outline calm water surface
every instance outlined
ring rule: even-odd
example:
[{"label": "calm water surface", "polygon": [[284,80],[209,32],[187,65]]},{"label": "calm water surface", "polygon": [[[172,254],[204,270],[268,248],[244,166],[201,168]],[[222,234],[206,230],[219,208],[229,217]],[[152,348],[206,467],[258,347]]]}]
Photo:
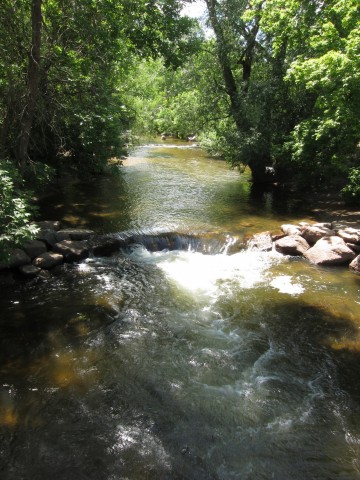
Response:
[{"label": "calm water surface", "polygon": [[[138,232],[138,242],[111,258],[99,258],[59,269],[46,281],[27,284],[0,293],[0,478],[5,480],[90,479],[112,480],[173,479],[360,479],[360,294],[359,278],[342,269],[315,268],[303,260],[245,249],[229,254],[232,242],[247,235],[267,229],[277,230],[280,223],[310,219],[297,205],[273,198],[270,194],[252,197],[247,176],[230,170],[223,162],[209,159],[199,149],[179,144],[145,146],[136,150],[121,169],[120,174],[85,184],[68,182],[48,196],[41,207],[42,217],[62,220],[65,225],[79,225],[115,235]],[[180,250],[148,248],[151,234],[165,240],[175,233],[182,241]],[[190,240],[195,236],[201,239],[201,244]]]}]

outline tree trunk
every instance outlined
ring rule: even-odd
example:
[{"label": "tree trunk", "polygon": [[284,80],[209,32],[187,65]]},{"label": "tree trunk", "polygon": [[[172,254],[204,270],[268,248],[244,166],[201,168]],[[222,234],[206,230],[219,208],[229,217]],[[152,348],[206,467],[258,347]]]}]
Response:
[{"label": "tree trunk", "polygon": [[29,57],[27,81],[27,87],[26,104],[24,108],[21,120],[17,156],[21,172],[24,172],[26,164],[29,159],[28,151],[31,133],[35,112],[38,93],[40,80],[41,42],[41,32],[42,14],[41,12],[42,0],[32,0],[31,14],[32,36],[32,40],[29,52]]},{"label": "tree trunk", "polygon": [[[244,100],[247,98],[252,68],[254,51],[256,44],[256,37],[258,33],[260,17],[256,15],[254,24],[249,32],[244,31],[243,35],[245,42],[245,46],[238,64],[242,65],[242,77],[238,87],[229,54],[231,47],[226,38],[217,10],[218,4],[217,0],[206,0],[210,23],[214,31],[216,40],[218,59],[222,72],[225,85],[225,89],[230,101],[231,115],[239,132],[246,133],[250,133],[251,125],[248,116],[244,110]],[[267,167],[269,160],[265,155],[259,155],[255,160],[251,160],[248,164],[252,173],[252,179],[254,183],[266,183],[273,180],[273,176]],[[261,5],[257,8],[261,9]]]}]

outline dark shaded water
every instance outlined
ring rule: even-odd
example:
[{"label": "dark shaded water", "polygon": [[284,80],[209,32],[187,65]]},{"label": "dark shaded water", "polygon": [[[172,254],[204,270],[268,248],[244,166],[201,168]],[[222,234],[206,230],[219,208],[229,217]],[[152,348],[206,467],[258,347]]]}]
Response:
[{"label": "dark shaded water", "polygon": [[[93,228],[99,232],[138,232],[138,242],[114,257],[94,259],[58,270],[47,282],[23,285],[12,291],[2,291],[0,302],[0,479],[272,479],[360,479],[360,394],[359,373],[360,345],[360,279],[343,269],[318,269],[301,260],[248,250],[225,254],[235,239],[256,231],[277,228],[280,223],[307,218],[288,203],[277,204],[269,194],[251,201],[249,183],[221,162],[209,159],[197,149],[176,144],[171,146],[144,146],[125,162],[121,175],[84,185],[75,183],[66,184],[61,193],[54,192],[42,207],[43,216]],[[174,231],[182,238],[181,249],[152,251],[146,247],[146,234],[155,232],[166,241]],[[203,238],[201,245],[190,240],[193,235]]]}]

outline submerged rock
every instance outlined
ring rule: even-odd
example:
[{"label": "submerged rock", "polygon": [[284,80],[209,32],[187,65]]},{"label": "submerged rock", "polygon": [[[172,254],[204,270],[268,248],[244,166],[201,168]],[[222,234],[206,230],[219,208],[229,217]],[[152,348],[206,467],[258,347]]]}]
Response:
[{"label": "submerged rock", "polygon": [[341,265],[353,260],[356,255],[346,244],[340,237],[334,236],[327,236],[329,237],[324,237],[317,241],[315,245],[304,253],[304,257],[308,259],[312,263],[318,265]]}]

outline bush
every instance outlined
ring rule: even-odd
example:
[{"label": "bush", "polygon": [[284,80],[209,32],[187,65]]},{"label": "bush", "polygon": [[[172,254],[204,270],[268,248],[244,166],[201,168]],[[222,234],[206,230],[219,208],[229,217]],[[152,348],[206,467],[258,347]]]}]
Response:
[{"label": "bush", "polygon": [[342,196],[347,203],[353,205],[360,205],[360,167],[355,167],[350,169],[348,177],[348,183],[341,191]]},{"label": "bush", "polygon": [[38,230],[36,226],[29,223],[35,208],[30,205],[30,193],[26,191],[22,190],[23,182],[17,170],[11,162],[7,160],[0,160],[0,256],[1,260],[5,260],[10,250],[15,247],[21,246],[24,241],[34,237]]}]

